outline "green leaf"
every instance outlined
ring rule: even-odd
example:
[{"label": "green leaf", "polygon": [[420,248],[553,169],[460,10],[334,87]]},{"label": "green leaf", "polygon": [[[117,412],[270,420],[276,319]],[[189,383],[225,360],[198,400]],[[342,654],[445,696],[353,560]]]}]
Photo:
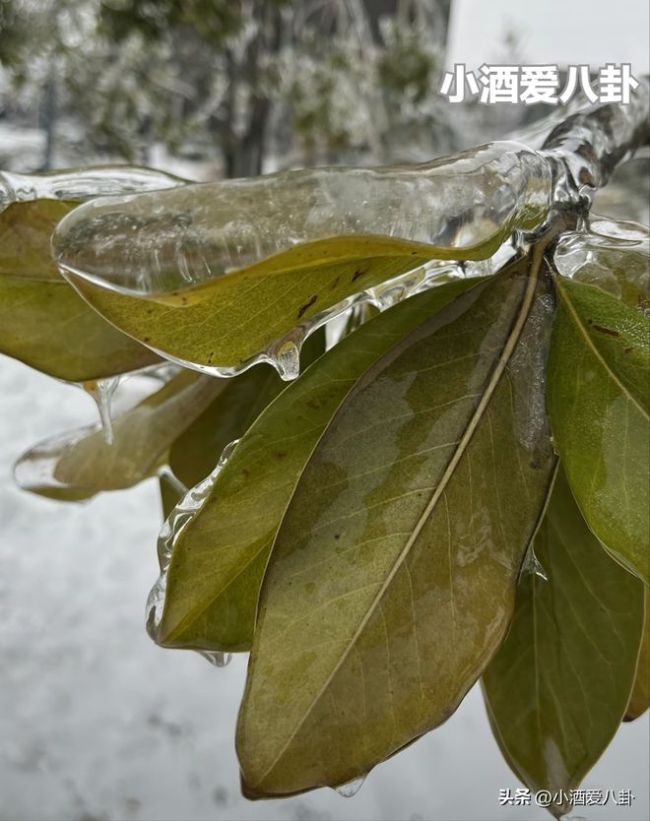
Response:
[{"label": "green leaf", "polygon": [[7,354],[51,376],[68,381],[89,381],[141,368],[158,360],[154,353],[117,330],[100,317],[59,274],[50,254],[50,237],[58,221],[79,203],[41,199],[33,201],[14,203],[0,213],[0,352]]},{"label": "green leaf", "polygon": [[[146,298],[109,289],[76,274],[73,266],[67,276],[83,296],[106,318],[131,336],[175,359],[213,369],[237,369],[264,353],[282,366],[283,353],[292,347],[292,339],[286,337],[299,326],[306,326],[313,317],[353,295],[438,258],[450,258],[452,250],[388,237],[372,236],[337,237],[302,244],[204,284]],[[454,248],[454,258],[463,258],[463,252]],[[175,258],[170,264],[179,264]]]},{"label": "green leaf", "polygon": [[183,497],[187,491],[187,487],[178,479],[174,475],[170,470],[160,469],[158,477],[159,488],[163,518],[164,521],[169,517],[173,510]]},{"label": "green leaf", "polygon": [[16,466],[16,478],[23,488],[48,497],[64,500],[77,500],[89,498],[100,492],[128,488],[154,474],[163,462],[172,443],[182,429],[193,421],[224,386],[225,382],[191,371],[184,370],[172,378],[166,385],[114,420],[112,443],[108,443],[103,431],[96,426],[87,427],[46,441],[28,451],[21,457]]},{"label": "green leaf", "polygon": [[576,500],[589,527],[619,561],[647,582],[650,577],[650,540],[648,510],[650,506],[650,326],[646,317],[596,287],[556,277],[559,303],[548,366],[548,406],[555,442]]},{"label": "green leaf", "polygon": [[285,384],[271,367],[257,366],[230,380],[223,390],[193,423],[176,440],[171,447],[169,464],[174,474],[190,489],[213,470],[224,448],[231,442],[241,436],[264,408]]},{"label": "green leaf", "polygon": [[532,261],[526,260],[464,295],[401,339],[359,380],[322,435],[305,468],[279,530],[264,580],[237,740],[245,793],[251,797],[288,795],[324,785],[339,785],[358,777],[419,736],[448,719],[501,644],[513,613],[517,575],[542,511],[555,462],[543,406],[543,362],[550,323],[548,276],[539,274],[539,250]]},{"label": "green leaf", "polygon": [[[644,592],[642,583],[611,559],[584,522],[564,476],[560,470],[545,517],[534,543],[536,555],[548,578],[547,582],[535,574],[523,574],[518,585],[515,615],[508,636],[483,676],[484,692],[493,732],[509,766],[531,791],[545,790],[567,794],[577,787],[602,754],[620,726],[633,684],[643,622]],[[570,809],[570,802],[564,799],[549,809],[559,816]]]},{"label": "green leaf", "polygon": [[645,593],[645,623],[637,667],[635,682],[625,716],[625,721],[632,721],[644,714],[650,706],[650,592],[646,586]]},{"label": "green leaf", "polygon": [[[404,336],[476,282],[462,280],[411,298],[373,319],[338,344],[289,386],[270,404],[242,438],[224,468],[220,472],[203,505],[187,520],[175,541],[165,584],[166,592],[161,622],[148,628],[156,641],[165,646],[228,651],[250,649],[260,586],[270,550],[283,515],[313,449],[343,401],[366,371]],[[254,367],[252,374],[262,374]]]},{"label": "green leaf", "polygon": [[[171,447],[169,464],[173,472],[189,489],[208,475],[215,467],[221,454],[226,446],[243,435],[261,412],[285,386],[275,371],[268,367],[254,367],[240,375],[229,379],[224,388],[208,407],[179,437]],[[325,333],[323,328],[313,334],[306,340],[301,353],[301,368],[305,368],[325,351]]]}]

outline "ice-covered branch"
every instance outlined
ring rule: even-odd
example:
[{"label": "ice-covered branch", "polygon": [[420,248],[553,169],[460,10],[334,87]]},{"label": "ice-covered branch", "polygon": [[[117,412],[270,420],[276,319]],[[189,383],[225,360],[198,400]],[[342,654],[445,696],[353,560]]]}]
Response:
[{"label": "ice-covered branch", "polygon": [[628,103],[603,103],[573,114],[554,128],[544,142],[542,152],[550,159],[565,166],[568,174],[568,183],[573,192],[599,188],[606,184],[616,166],[641,146],[650,144],[649,98],[650,90],[648,79],[643,79]]}]

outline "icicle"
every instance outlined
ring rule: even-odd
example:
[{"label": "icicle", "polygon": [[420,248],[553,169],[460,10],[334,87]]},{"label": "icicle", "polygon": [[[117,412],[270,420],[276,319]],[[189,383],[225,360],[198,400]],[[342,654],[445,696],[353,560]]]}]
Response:
[{"label": "icicle", "polygon": [[292,381],[298,377],[300,370],[300,348],[293,340],[289,339],[279,346],[275,352],[269,355],[270,360],[284,381]]},{"label": "icicle", "polygon": [[105,441],[110,445],[113,440],[112,417],[112,398],[121,380],[120,376],[82,383],[82,387],[94,401],[97,407]]},{"label": "icicle", "polygon": [[232,654],[219,651],[200,651],[200,655],[207,660],[210,664],[219,668],[225,667],[232,661]]},{"label": "icicle", "polygon": [[339,795],[345,798],[352,798],[359,792],[365,782],[366,776],[363,776],[334,788]]}]

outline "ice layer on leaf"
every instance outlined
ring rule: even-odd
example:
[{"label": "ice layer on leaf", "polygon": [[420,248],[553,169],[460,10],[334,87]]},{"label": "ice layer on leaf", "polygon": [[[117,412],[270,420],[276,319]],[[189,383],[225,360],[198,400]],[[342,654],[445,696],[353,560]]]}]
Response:
[{"label": "ice layer on leaf", "polygon": [[184,183],[179,179],[154,170],[124,166],[106,166],[40,175],[0,173],[0,352],[16,358],[51,376],[71,382],[93,381],[146,366],[159,359],[154,353],[111,326],[86,304],[60,274],[51,256],[50,239],[56,224],[82,200],[98,196],[165,188]]},{"label": "ice layer on leaf", "polygon": [[552,168],[542,156],[516,143],[495,143],[427,164],[366,169],[326,168],[286,172],[259,178],[190,185],[175,190],[106,199],[87,204],[62,220],[52,241],[56,260],[70,281],[96,309],[124,331],[163,355],[218,375],[232,375],[260,360],[271,361],[282,372],[295,376],[281,359],[286,342],[298,347],[315,318],[351,296],[436,260],[473,260],[489,258],[513,232],[533,230],[545,220],[552,197]]},{"label": "ice layer on leaf", "polygon": [[77,169],[70,169],[42,174],[23,174],[11,172],[0,172],[0,211],[17,202],[25,202],[42,199],[84,201],[97,196],[110,196],[169,188],[184,184],[185,180],[158,170],[135,166],[118,166],[104,165]]},{"label": "ice layer on leaf", "polygon": [[618,221],[601,217],[591,217],[588,231],[567,232],[560,237],[554,255],[554,262],[560,274],[578,281],[596,286],[630,306],[646,314],[650,313],[650,236],[647,227],[630,221]]}]

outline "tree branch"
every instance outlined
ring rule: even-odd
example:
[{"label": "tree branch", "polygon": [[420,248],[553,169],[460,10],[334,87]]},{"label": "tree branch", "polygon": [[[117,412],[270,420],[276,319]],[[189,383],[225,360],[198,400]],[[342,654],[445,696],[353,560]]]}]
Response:
[{"label": "tree branch", "polygon": [[574,189],[569,199],[575,199],[575,193],[583,194],[585,189],[592,192],[607,183],[616,166],[641,146],[650,144],[649,99],[650,89],[647,79],[643,79],[637,90],[633,93],[629,104],[613,103],[600,104],[572,115],[554,128],[544,142],[541,153],[554,162],[559,162],[565,167],[569,187]]}]

